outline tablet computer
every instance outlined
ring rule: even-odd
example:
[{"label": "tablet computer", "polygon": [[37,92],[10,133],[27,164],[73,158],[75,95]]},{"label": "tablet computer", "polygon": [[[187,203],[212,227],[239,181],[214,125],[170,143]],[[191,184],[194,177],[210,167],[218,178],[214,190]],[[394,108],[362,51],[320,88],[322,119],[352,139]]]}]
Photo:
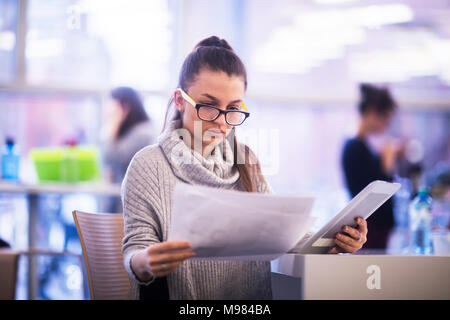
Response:
[{"label": "tablet computer", "polygon": [[335,216],[318,231],[290,251],[294,253],[309,254],[314,254],[327,253],[330,249],[336,245],[333,240],[336,234],[341,231],[344,225],[356,226],[355,218],[360,217],[366,219],[390,198],[400,189],[401,185],[398,183],[393,183],[382,181],[374,181],[368,185],[348,203],[349,204]]}]

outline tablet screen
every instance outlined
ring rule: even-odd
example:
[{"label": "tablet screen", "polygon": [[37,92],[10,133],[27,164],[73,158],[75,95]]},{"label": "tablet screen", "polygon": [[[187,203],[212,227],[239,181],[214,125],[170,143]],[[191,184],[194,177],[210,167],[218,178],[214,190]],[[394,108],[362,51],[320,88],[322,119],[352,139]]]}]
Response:
[{"label": "tablet screen", "polygon": [[401,186],[399,183],[391,183],[383,181],[374,181],[367,186],[356,196],[349,202],[349,204],[330,220],[327,224],[314,234],[300,246],[296,248],[295,252],[306,254],[313,253],[327,253],[329,249],[335,245],[333,238],[341,229],[345,225],[356,226],[355,217],[361,217],[366,219],[398,191]]},{"label": "tablet screen", "polygon": [[375,193],[371,193],[363,201],[358,203],[353,209],[349,210],[344,219],[339,220],[339,224],[337,224],[326,232],[326,233],[323,237],[329,238],[333,238],[340,230],[344,225],[356,226],[356,221],[355,223],[354,217],[362,217],[366,219],[380,206],[391,197],[385,194]]}]

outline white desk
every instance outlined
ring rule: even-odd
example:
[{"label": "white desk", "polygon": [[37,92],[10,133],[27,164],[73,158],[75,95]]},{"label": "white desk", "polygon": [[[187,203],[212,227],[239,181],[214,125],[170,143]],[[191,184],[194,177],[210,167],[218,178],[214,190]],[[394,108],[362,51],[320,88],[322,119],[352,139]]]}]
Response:
[{"label": "white desk", "polygon": [[328,300],[351,299],[366,299],[370,300],[383,299],[450,299],[450,256],[415,256],[383,255],[356,255],[344,254],[334,255],[330,254],[314,255],[286,254],[272,262],[272,283],[274,299],[324,299]]},{"label": "white desk", "polygon": [[[32,251],[36,250],[37,236],[36,230],[38,213],[38,199],[39,195],[48,194],[88,194],[98,196],[120,196],[120,185],[116,184],[112,184],[95,182],[69,183],[47,183],[33,184],[11,183],[0,179],[0,193],[24,194],[27,198],[28,204],[28,249]],[[37,296],[37,285],[38,281],[36,271],[36,258],[32,254],[29,259],[28,270],[29,281],[28,282],[28,298],[31,300]]]},{"label": "white desk", "polygon": [[68,183],[51,183],[29,184],[13,183],[2,180],[0,180],[0,193],[34,194],[46,194],[50,193],[59,194],[63,194],[86,193],[94,195],[115,196],[120,196],[120,185],[116,184],[92,182]]}]

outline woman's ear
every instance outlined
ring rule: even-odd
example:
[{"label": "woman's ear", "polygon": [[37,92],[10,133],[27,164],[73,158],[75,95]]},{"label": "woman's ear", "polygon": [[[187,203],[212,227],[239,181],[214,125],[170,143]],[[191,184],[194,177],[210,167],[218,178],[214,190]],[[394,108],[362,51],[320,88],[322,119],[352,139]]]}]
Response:
[{"label": "woman's ear", "polygon": [[177,89],[174,93],[174,99],[175,105],[177,110],[181,112],[184,112],[184,100],[181,94]]}]

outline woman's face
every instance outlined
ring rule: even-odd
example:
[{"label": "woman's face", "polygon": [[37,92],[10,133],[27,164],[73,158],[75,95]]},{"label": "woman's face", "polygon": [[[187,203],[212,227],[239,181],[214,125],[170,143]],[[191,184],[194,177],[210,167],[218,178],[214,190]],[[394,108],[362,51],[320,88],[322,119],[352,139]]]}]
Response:
[{"label": "woman's face", "polygon": [[106,108],[105,107],[104,118],[105,122],[109,122],[120,123],[124,120],[128,112],[127,108],[122,107],[121,103],[117,100],[112,98],[113,99],[110,99]]},{"label": "woman's face", "polygon": [[[243,100],[245,92],[245,86],[243,78],[239,76],[228,76],[224,71],[214,71],[204,68],[198,74],[186,92],[196,103],[213,105],[222,110],[234,110]],[[203,148],[209,145],[216,145],[225,139],[233,127],[226,123],[224,114],[222,114],[215,120],[210,122],[201,120],[197,115],[197,111],[191,104],[184,100],[179,91],[176,91],[174,96],[177,109],[182,113],[182,118],[183,128],[187,129],[197,142],[201,140]]]},{"label": "woman's face", "polygon": [[366,121],[368,122],[369,126],[371,132],[375,133],[380,134],[387,130],[388,129],[393,116],[393,112],[391,111],[388,112],[384,114],[377,112],[376,111],[372,109],[367,112],[366,117]]}]

